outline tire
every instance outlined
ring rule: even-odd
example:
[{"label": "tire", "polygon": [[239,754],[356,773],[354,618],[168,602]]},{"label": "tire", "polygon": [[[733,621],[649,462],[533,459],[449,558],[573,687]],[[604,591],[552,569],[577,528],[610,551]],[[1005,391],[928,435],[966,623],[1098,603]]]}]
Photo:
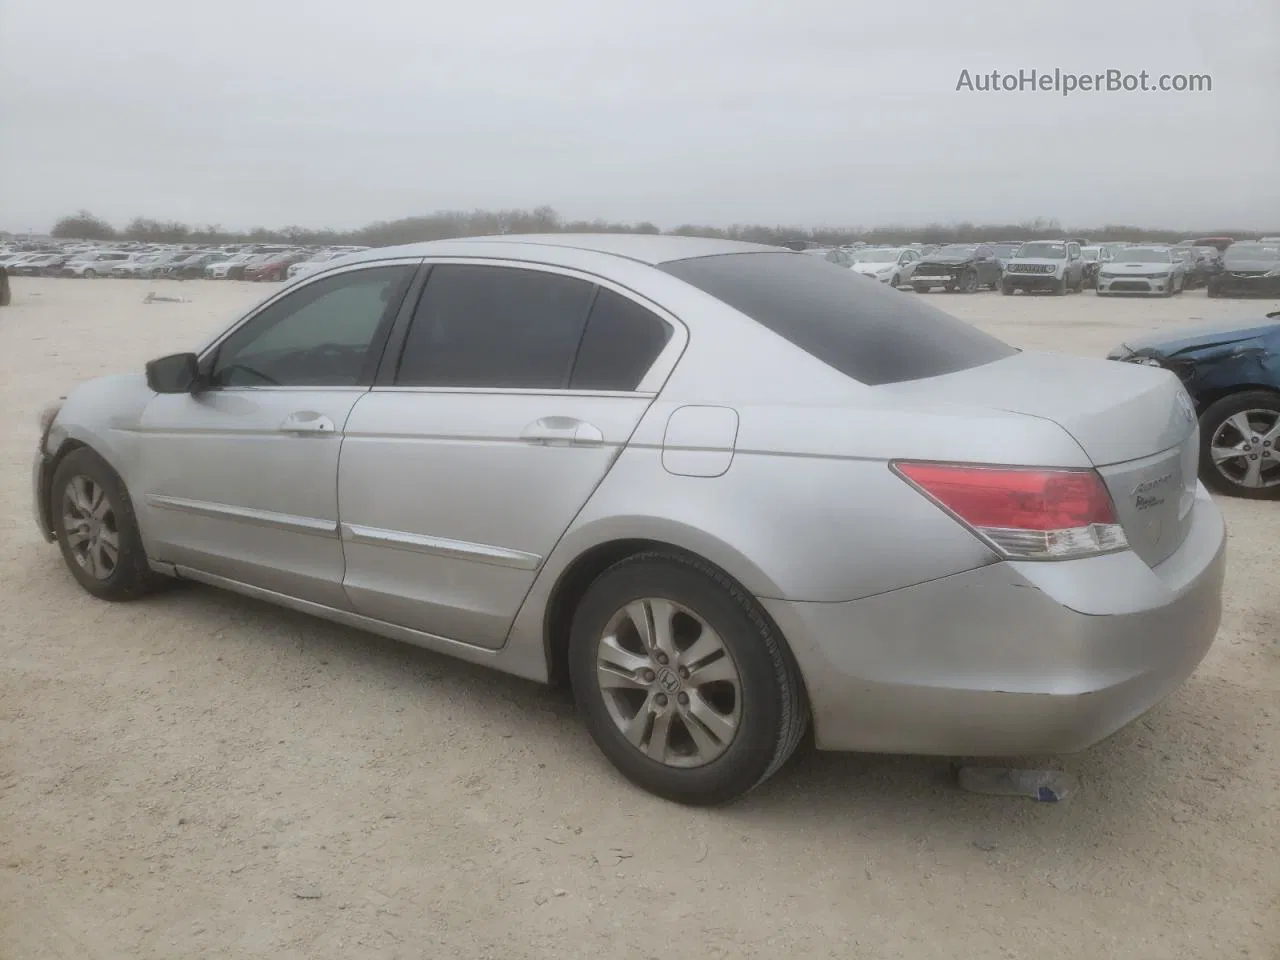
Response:
[{"label": "tire", "polygon": [[901,285],[901,280],[900,275],[896,274],[890,279],[890,286],[896,289],[898,287]]},{"label": "tire", "polygon": [[1222,296],[1220,288],[1217,288],[1212,285],[1208,285],[1206,291],[1207,298],[1219,298]]},{"label": "tire", "polygon": [[[1205,485],[1220,493],[1242,498],[1260,500],[1280,499],[1280,438],[1272,439],[1269,447],[1251,443],[1255,436],[1261,439],[1260,433],[1242,438],[1239,430],[1229,425],[1232,418],[1240,414],[1254,413],[1251,421],[1261,420],[1264,427],[1280,423],[1280,393],[1263,390],[1253,390],[1230,395],[1211,405],[1200,417],[1201,443],[1199,474]],[[1221,470],[1215,462],[1212,452],[1220,431],[1224,432],[1224,446],[1248,448],[1248,452],[1227,462]],[[1242,482],[1252,464],[1259,464],[1262,482],[1269,482],[1271,486],[1250,486]]]},{"label": "tire", "polygon": [[968,271],[961,276],[959,283],[955,289],[964,294],[970,294],[976,291],[978,284],[976,271]]},{"label": "tire", "polygon": [[1174,294],[1174,284],[1172,278],[1160,295],[1161,298],[1171,298]]},{"label": "tire", "polygon": [[1053,295],[1058,296],[1064,296],[1067,294],[1068,290],[1067,282],[1065,276],[1061,279],[1056,281],[1052,291]]},{"label": "tire", "polygon": [[1006,281],[1002,283],[999,288],[1002,295],[1013,295],[1015,291],[1012,283]]},{"label": "tire", "polygon": [[[88,448],[79,448],[60,460],[52,478],[50,499],[54,530],[66,564],[81,587],[93,596],[110,601],[131,601],[151,592],[166,579],[150,570],[142,544],[131,499],[119,477],[104,460]],[[109,540],[101,541],[98,550],[72,540],[83,531],[72,527],[77,516],[105,535],[113,533],[116,547],[114,560],[110,557]],[[89,509],[88,503],[101,504],[96,511]],[[94,573],[96,562],[103,564]]]},{"label": "tire", "polygon": [[9,306],[12,300],[12,296],[8,270],[0,266],[0,306]]},{"label": "tire", "polygon": [[912,288],[916,294],[925,294],[931,292],[931,286],[920,284],[913,284]]},{"label": "tire", "polygon": [[82,275],[84,279],[94,279],[97,277],[97,273],[94,269],[90,268],[84,271]]},{"label": "tire", "polygon": [[[808,727],[809,715],[798,668],[772,624],[750,595],[723,573],[703,561],[673,553],[649,552],[625,559],[604,572],[590,586],[574,614],[569,643],[569,673],[577,705],[597,746],[628,780],[655,795],[677,803],[700,806],[723,804],[741,797],[773,775],[793,753]],[[646,622],[672,623],[671,657],[656,648],[647,655],[629,610]],[[703,670],[710,679],[701,684],[689,677],[679,659],[710,638],[707,650],[723,652],[716,660],[699,655],[693,677]],[[601,685],[601,651],[609,655],[613,670],[603,670],[604,676],[624,677],[609,689]],[[734,720],[727,742],[711,734],[728,715]],[[635,745],[622,728],[629,724],[637,731]],[[709,725],[689,726],[698,716],[709,717]],[[659,728],[668,734],[655,744],[653,736]],[[688,732],[697,728],[700,740]]]}]

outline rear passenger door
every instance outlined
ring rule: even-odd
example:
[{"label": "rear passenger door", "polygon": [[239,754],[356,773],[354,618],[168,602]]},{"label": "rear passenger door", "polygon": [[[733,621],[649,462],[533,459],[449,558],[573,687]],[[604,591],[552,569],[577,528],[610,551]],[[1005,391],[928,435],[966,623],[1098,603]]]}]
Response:
[{"label": "rear passenger door", "polygon": [[406,329],[394,335],[375,387],[357,403],[348,421],[339,467],[338,497],[346,564],[344,587],[356,611],[376,619],[489,648],[499,648],[541,564],[612,465],[676,361],[684,340],[681,326],[620,288],[599,285],[593,278],[557,269],[473,261],[435,263]]}]

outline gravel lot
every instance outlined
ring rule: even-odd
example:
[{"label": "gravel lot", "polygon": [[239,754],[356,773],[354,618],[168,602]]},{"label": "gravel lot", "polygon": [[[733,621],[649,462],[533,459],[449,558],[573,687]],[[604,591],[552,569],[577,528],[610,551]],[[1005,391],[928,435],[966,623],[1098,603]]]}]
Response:
[{"label": "gravel lot", "polygon": [[[593,958],[868,957],[1207,958],[1280,957],[1280,505],[1222,500],[1231,531],[1226,613],[1220,638],[1191,682],[1141,721],[1083,755],[1053,759],[1081,780],[1081,792],[1060,806],[969,795],[954,787],[947,760],[802,753],[771,783],[730,809],[691,812],[630,789],[595,751],[563,694],[195,585],[128,607],[102,604],[82,593],[31,522],[29,472],[39,407],[87,377],[140,368],[149,357],[191,346],[268,290],[244,283],[16,279],[13,305],[0,313],[0,493],[0,958],[64,958]],[[1204,319],[1257,317],[1280,302],[1208,301],[1201,290],[1168,300],[931,295],[931,301],[1021,346],[1100,356],[1127,334]],[[148,290],[190,298],[188,303],[141,303]]]}]

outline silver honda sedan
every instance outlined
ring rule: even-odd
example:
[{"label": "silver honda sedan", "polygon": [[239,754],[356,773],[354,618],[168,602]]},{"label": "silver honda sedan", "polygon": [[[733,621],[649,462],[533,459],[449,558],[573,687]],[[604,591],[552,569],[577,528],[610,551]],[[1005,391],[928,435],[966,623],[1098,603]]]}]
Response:
[{"label": "silver honda sedan", "polygon": [[811,725],[819,749],[958,755],[1011,755],[1082,750],[1133,720],[1181,684],[1206,654],[1220,622],[1225,532],[1220,514],[1197,481],[1197,419],[1179,380],[1165,369],[1020,351],[929,306],[818,258],[778,248],[681,236],[555,236],[464,239],[377,250],[343,258],[284,287],[195,351],[153,360],[143,372],[95,379],[47,412],[34,474],[37,523],[85,590],[106,601],[138,598],[168,577],[200,581],[540,681],[568,681],[599,750],[635,784],[674,801],[706,805],[735,799],[780,769]]}]

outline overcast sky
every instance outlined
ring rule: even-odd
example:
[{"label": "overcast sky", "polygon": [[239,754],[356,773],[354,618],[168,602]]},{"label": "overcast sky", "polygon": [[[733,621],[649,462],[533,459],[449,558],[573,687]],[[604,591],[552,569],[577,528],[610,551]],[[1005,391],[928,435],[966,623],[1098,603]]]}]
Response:
[{"label": "overcast sky", "polygon": [[[565,217],[727,224],[861,225],[1058,218],[1066,225],[1111,222],[1174,227],[1280,227],[1280,0],[1074,0],[1028,3],[939,0],[478,0],[0,0],[0,228],[47,229],[58,216],[84,207],[121,225],[134,215],[237,227],[298,225],[346,227],[441,209],[552,206]],[[956,92],[960,72],[1015,71],[1210,73],[1212,93]]]}]

